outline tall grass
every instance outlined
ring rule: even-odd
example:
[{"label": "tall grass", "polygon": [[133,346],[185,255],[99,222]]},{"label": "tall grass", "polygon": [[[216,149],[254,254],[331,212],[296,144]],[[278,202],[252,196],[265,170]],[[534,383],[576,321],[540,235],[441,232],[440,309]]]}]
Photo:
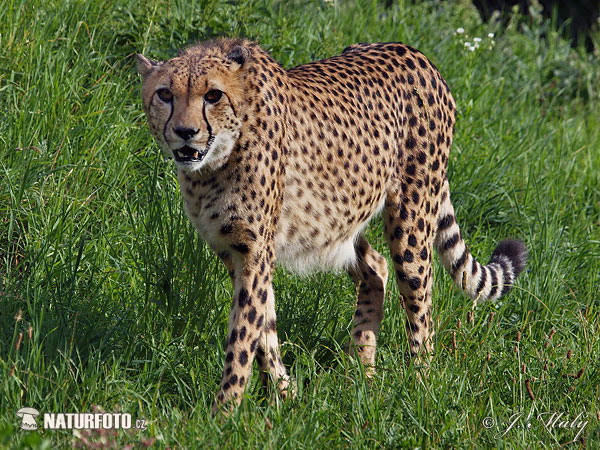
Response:
[{"label": "tall grass", "polygon": [[[598,55],[571,48],[557,29],[537,18],[514,17],[505,30],[482,22],[467,2],[398,2],[388,8],[377,2],[258,1],[107,0],[103,2],[5,0],[0,11],[0,227],[0,447],[65,448],[85,441],[70,431],[20,431],[16,410],[27,405],[43,412],[86,412],[98,407],[148,420],[148,430],[109,434],[116,448],[126,445],[190,448],[206,446],[287,448],[340,447],[555,447],[575,440],[593,447],[600,437],[600,337],[598,288],[600,284],[600,107]],[[463,233],[475,255],[485,260],[498,240],[509,235],[523,238],[530,248],[530,264],[512,293],[500,302],[474,308],[436,264],[434,289],[435,357],[429,375],[422,379],[402,356],[407,349],[403,313],[393,279],[389,283],[375,379],[367,383],[359,366],[342,352],[349,338],[355,290],[345,275],[320,275],[301,280],[282,271],[276,273],[275,286],[284,360],[299,383],[299,398],[281,404],[254,379],[242,406],[230,419],[212,418],[208,411],[221,371],[231,287],[225,271],[196,235],[184,215],[171,161],[164,161],[145,126],[132,55],[140,51],[153,58],[169,58],[181,46],[219,35],[243,35],[257,40],[286,67],[333,55],[354,42],[403,40],[425,52],[444,74],[458,103],[459,114],[449,173],[453,198]],[[545,427],[538,415],[554,411],[571,420],[580,414],[589,422],[578,437],[576,428]],[[386,253],[379,222],[370,227],[371,242]],[[474,52],[464,45],[475,37],[483,38]],[[512,416],[518,425],[502,436]]]}]

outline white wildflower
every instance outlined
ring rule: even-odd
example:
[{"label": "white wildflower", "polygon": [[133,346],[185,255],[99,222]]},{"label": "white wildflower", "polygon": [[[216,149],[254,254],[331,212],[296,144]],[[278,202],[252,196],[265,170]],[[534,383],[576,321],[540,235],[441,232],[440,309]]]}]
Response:
[{"label": "white wildflower", "polygon": [[478,43],[482,41],[482,39],[478,37],[474,37],[473,40],[476,43]]},{"label": "white wildflower", "polygon": [[469,46],[468,49],[468,50],[472,52],[478,47],[474,46]]},{"label": "white wildflower", "polygon": [[488,33],[487,37],[491,39],[495,37],[495,34],[493,33]]},{"label": "white wildflower", "polygon": [[463,32],[465,31],[464,28],[460,27],[456,29],[456,33],[459,34],[465,33]]},{"label": "white wildflower", "polygon": [[472,45],[470,42],[466,41],[465,43],[464,41],[464,46],[467,47],[473,46]]}]

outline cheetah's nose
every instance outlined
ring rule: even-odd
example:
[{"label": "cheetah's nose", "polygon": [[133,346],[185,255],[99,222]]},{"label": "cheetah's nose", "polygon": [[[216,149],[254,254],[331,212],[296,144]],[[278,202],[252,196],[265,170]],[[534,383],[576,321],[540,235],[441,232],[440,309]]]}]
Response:
[{"label": "cheetah's nose", "polygon": [[173,130],[177,135],[186,141],[198,133],[199,129],[195,129],[183,127],[174,127]]}]

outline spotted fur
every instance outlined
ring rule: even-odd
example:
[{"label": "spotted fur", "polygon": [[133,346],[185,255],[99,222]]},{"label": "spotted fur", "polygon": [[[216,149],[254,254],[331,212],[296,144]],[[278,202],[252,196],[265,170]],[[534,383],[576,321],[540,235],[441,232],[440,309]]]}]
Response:
[{"label": "spotted fur", "polygon": [[231,309],[224,370],[215,408],[229,401],[238,402],[250,376],[252,361],[256,360],[264,376],[273,378],[282,394],[290,394],[290,380],[280,356],[276,330],[275,301],[271,282],[275,261],[296,272],[346,269],[357,285],[358,298],[354,318],[353,349],[371,374],[374,370],[377,333],[381,322],[388,273],[386,260],[368,244],[362,230],[380,211],[406,313],[411,354],[430,351],[433,326],[431,315],[432,256],[434,246],[457,285],[478,300],[495,299],[509,290],[525,263],[525,247],[518,241],[502,241],[486,266],[475,261],[463,242],[450,199],[446,170],[455,122],[455,104],[447,85],[436,68],[421,52],[401,43],[358,44],[347,48],[341,55],[285,70],[255,43],[237,39],[219,39],[183,50],[178,57],[158,64],[138,54],[138,70],[143,77],[143,100],[150,128],[167,155],[175,157],[185,209],[196,229],[227,266],[234,285],[234,301]]}]

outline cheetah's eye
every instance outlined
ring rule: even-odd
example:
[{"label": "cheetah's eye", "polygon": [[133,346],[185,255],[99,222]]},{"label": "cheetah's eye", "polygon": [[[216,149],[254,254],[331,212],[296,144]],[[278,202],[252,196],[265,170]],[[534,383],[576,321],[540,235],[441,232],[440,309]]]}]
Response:
[{"label": "cheetah's eye", "polygon": [[156,91],[156,93],[160,99],[164,102],[168,103],[172,102],[173,98],[173,94],[172,93],[169,89],[165,88],[161,88]]},{"label": "cheetah's eye", "polygon": [[207,92],[204,97],[206,101],[207,102],[212,104],[216,103],[221,99],[223,92],[219,90],[215,89],[212,89]]}]

